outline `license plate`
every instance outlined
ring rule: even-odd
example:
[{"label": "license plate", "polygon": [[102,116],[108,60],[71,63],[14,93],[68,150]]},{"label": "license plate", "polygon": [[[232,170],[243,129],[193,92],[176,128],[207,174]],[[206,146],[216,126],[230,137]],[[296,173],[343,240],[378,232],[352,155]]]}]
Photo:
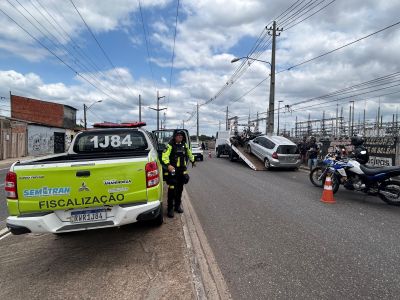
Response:
[{"label": "license plate", "polygon": [[96,209],[96,210],[76,211],[71,212],[71,223],[75,223],[96,222],[105,220],[107,219],[106,214],[106,210],[104,209]]}]

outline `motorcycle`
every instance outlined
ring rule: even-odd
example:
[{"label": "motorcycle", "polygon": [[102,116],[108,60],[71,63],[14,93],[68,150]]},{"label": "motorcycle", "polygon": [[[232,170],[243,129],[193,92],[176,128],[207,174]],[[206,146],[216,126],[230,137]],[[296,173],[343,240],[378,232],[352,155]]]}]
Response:
[{"label": "motorcycle", "polygon": [[374,196],[379,196],[381,200],[391,205],[400,206],[400,182],[392,179],[392,178],[400,175],[400,167],[381,167],[383,168],[370,167],[360,163],[354,159],[344,159],[336,160],[330,156],[326,156],[323,161],[324,166],[316,167],[310,174],[310,181],[316,186],[323,187],[326,177],[331,175],[333,193],[337,192],[341,184],[347,189],[362,192]]}]

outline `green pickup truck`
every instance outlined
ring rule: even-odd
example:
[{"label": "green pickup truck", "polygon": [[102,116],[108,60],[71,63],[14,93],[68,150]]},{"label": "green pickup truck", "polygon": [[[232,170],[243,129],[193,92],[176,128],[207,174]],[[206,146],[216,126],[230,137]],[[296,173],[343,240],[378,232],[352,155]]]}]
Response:
[{"label": "green pickup truck", "polygon": [[64,154],[23,162],[17,162],[12,165],[6,177],[5,187],[9,214],[6,225],[13,234],[34,233],[58,233],[119,226],[140,221],[148,221],[160,226],[163,222],[162,202],[163,196],[163,188],[162,167],[157,154],[157,143],[153,134],[141,128],[107,128],[92,130],[78,133],[74,139],[68,152]]}]

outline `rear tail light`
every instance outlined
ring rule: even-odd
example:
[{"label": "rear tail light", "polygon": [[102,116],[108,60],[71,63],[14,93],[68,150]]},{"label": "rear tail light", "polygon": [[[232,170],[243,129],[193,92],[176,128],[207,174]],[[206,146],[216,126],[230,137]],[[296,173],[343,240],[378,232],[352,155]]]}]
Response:
[{"label": "rear tail light", "polygon": [[278,155],[277,152],[275,152],[272,154],[272,158],[277,159],[278,159]]},{"label": "rear tail light", "polygon": [[160,176],[158,166],[156,162],[149,162],[151,163],[147,163],[145,168],[146,174],[147,189],[155,186],[159,184],[160,180]]},{"label": "rear tail light", "polygon": [[18,198],[17,189],[17,177],[16,173],[12,172],[8,172],[6,176],[5,185],[5,187],[6,197],[10,199],[16,199]]}]

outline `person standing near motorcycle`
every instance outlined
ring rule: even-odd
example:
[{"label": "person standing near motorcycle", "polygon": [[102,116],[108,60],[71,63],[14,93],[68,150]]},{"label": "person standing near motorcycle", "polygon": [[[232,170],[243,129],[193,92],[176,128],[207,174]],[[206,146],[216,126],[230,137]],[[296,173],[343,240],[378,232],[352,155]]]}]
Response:
[{"label": "person standing near motorcycle", "polygon": [[187,169],[187,163],[189,159],[192,163],[192,166],[195,166],[195,159],[188,145],[184,139],[184,133],[181,129],[174,132],[174,136],[167,146],[166,150],[162,153],[162,160],[165,165],[167,165],[168,173],[166,180],[168,187],[168,212],[167,214],[169,218],[174,218],[174,210],[179,213],[183,213],[183,210],[181,206],[181,201],[183,186],[189,182],[189,177]]},{"label": "person standing near motorcycle", "polygon": [[311,172],[317,165],[317,161],[319,150],[319,148],[317,144],[316,143],[316,139],[315,137],[311,137],[307,148],[308,158],[308,166]]},{"label": "person standing near motorcycle", "polygon": [[308,137],[304,136],[302,141],[298,144],[298,148],[300,153],[302,165],[303,164],[305,165],[307,162],[307,138]]}]

